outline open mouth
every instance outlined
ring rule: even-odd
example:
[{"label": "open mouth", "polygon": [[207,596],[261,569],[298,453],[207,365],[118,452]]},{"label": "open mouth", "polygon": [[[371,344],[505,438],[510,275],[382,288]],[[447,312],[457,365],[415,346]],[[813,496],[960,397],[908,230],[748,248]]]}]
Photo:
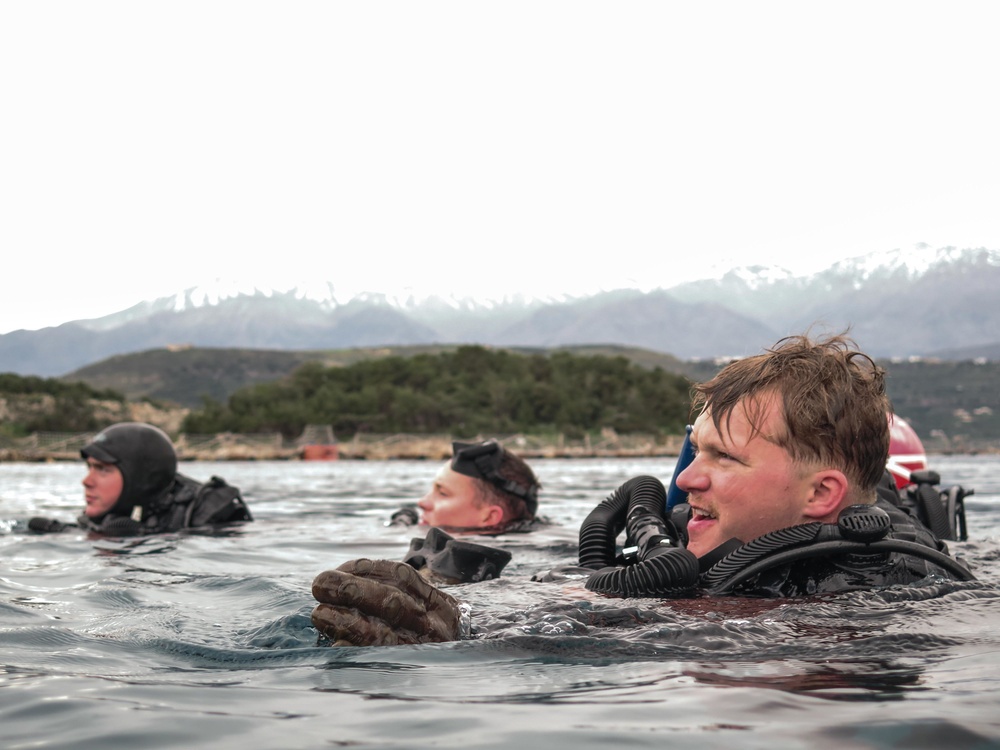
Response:
[{"label": "open mouth", "polygon": [[691,520],[696,521],[701,521],[714,520],[718,517],[715,514],[703,509],[692,506],[692,513]]}]

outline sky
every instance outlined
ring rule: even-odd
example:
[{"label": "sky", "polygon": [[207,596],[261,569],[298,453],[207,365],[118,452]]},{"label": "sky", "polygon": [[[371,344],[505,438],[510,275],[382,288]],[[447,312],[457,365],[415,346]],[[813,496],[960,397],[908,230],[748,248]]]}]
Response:
[{"label": "sky", "polygon": [[1000,98],[996,93],[1000,4],[974,1],[702,2],[521,2],[332,2],[50,0],[0,3],[0,333],[101,316],[211,281],[275,288],[331,283],[339,299],[365,291],[478,297],[583,295],[620,287],[659,288],[742,265],[778,265],[800,274],[822,269],[839,259],[917,245],[1000,248]]}]

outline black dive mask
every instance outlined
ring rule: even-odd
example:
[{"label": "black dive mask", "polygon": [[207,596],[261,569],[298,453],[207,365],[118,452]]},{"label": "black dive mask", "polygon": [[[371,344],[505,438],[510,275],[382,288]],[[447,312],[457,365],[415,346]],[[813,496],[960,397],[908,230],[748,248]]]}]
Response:
[{"label": "black dive mask", "polygon": [[413,538],[408,552],[403,561],[419,571],[426,577],[449,583],[469,583],[497,578],[512,556],[510,552],[478,544],[458,540],[436,527],[431,527],[424,538]]},{"label": "black dive mask", "polygon": [[453,442],[453,457],[450,468],[458,473],[488,482],[500,489],[523,500],[530,515],[534,516],[537,510],[538,500],[537,501],[538,485],[527,487],[501,476],[499,472],[506,450],[494,439],[478,443]]}]

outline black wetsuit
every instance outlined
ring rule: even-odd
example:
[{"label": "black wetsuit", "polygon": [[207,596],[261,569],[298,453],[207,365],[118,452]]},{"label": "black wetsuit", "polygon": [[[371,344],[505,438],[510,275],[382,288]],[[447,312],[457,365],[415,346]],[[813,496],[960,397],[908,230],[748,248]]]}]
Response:
[{"label": "black wetsuit", "polygon": [[[725,592],[730,594],[772,597],[792,597],[878,588],[886,586],[912,584],[934,575],[949,579],[957,577],[953,572],[921,556],[893,551],[870,551],[861,548],[839,554],[835,551],[815,557],[808,557],[775,566],[749,578]],[[875,505],[889,515],[891,527],[884,539],[910,542],[947,555],[948,547],[913,517],[893,503],[880,498]],[[712,569],[708,568],[699,579],[702,584],[711,582]]]},{"label": "black wetsuit", "polygon": [[[214,476],[205,484],[178,473],[172,485],[161,495],[141,507],[143,512],[138,520],[131,516],[110,513],[97,520],[82,514],[77,518],[77,525],[84,529],[111,536],[134,536],[177,531],[188,528],[210,527],[233,522],[254,520],[238,489],[228,484],[222,479]],[[45,519],[32,519],[29,527],[39,531],[56,531],[65,526],[57,523],[52,528],[46,529],[38,522]]]}]

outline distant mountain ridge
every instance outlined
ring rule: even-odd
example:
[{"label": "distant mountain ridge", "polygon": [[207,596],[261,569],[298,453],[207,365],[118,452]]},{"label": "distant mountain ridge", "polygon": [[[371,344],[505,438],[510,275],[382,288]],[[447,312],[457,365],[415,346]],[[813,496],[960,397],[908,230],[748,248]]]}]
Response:
[{"label": "distant mountain ridge", "polygon": [[810,276],[796,276],[781,268],[757,266],[735,268],[721,277],[649,290],[623,289],[582,297],[561,296],[544,299],[515,296],[479,302],[459,297],[369,294],[338,301],[330,281],[281,290],[232,285],[192,287],[169,297],[143,302],[107,317],[71,322],[37,331],[16,331],[0,336],[0,371],[43,376],[62,375],[111,356],[173,345],[299,350],[470,343],[500,346],[547,347],[588,344],[609,344],[640,347],[686,359],[754,354],[783,336],[808,330],[851,330],[852,337],[876,357],[977,357],[1000,360],[1000,250],[919,247],[844,260]]}]

